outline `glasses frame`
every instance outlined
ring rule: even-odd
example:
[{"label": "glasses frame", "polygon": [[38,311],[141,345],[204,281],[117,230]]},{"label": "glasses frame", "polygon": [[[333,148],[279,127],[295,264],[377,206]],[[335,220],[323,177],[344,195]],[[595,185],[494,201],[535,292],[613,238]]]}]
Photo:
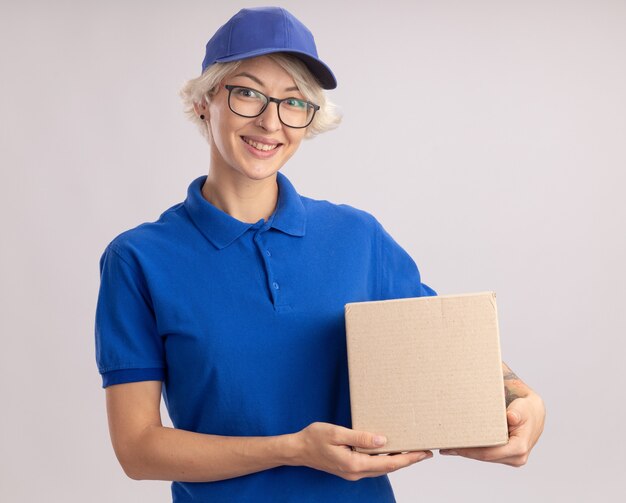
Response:
[{"label": "glasses frame", "polygon": [[[320,108],[320,106],[306,100],[294,97],[289,97],[281,99],[269,96],[255,89],[248,86],[234,85],[224,85],[224,88],[228,90],[228,104],[230,111],[241,117],[252,118],[260,116],[267,108],[271,102],[275,102],[277,105],[277,111],[280,122],[287,127],[298,129],[309,127],[316,113]],[[232,90],[236,88],[248,89],[265,97],[266,101],[260,112],[255,115],[244,115],[234,111],[231,105],[231,98]],[[290,100],[291,99],[295,99],[304,102],[313,107],[314,112],[307,124],[303,126],[291,126],[283,121],[280,115],[280,104],[284,101]]]}]

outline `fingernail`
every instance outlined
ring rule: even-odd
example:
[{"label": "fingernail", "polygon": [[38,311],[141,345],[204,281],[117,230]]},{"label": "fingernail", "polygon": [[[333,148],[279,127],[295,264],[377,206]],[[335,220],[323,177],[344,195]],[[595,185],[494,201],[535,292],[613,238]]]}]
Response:
[{"label": "fingernail", "polygon": [[454,456],[459,454],[456,451],[452,450],[441,450],[438,452],[442,455],[452,455]]},{"label": "fingernail", "polygon": [[383,436],[374,436],[373,441],[374,445],[379,446],[381,446],[385,444],[386,442],[386,438]]}]

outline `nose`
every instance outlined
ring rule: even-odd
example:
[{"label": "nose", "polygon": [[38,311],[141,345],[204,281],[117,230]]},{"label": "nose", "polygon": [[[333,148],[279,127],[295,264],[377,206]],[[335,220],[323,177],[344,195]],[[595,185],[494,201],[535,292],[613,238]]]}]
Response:
[{"label": "nose", "polygon": [[261,115],[257,117],[257,125],[268,131],[275,131],[279,130],[282,126],[278,114],[278,103],[270,102]]}]

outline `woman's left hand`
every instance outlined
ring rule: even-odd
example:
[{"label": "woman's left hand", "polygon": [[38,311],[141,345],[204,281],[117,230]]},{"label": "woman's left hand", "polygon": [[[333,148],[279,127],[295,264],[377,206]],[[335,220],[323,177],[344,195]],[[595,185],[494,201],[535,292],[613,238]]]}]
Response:
[{"label": "woman's left hand", "polygon": [[439,453],[443,455],[456,455],[478,460],[505,464],[516,467],[520,467],[526,464],[530,453],[543,431],[545,416],[545,406],[540,396],[531,391],[525,397],[518,397],[511,401],[507,409],[507,419],[509,431],[509,441],[506,445],[494,447],[466,448],[449,450],[440,450]]}]

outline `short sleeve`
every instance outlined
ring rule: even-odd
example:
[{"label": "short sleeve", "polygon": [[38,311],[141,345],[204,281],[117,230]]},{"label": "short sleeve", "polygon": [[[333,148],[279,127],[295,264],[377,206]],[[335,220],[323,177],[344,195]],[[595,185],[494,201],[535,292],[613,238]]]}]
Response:
[{"label": "short sleeve", "polygon": [[95,344],[97,365],[103,381],[102,387],[129,382],[152,380],[165,380],[165,362],[163,342],[157,330],[155,317],[146,283],[135,267],[130,265],[132,261],[123,257],[120,251],[111,243],[106,249],[100,260],[100,284],[95,317]]},{"label": "short sleeve", "polygon": [[398,244],[379,222],[377,222],[379,241],[379,272],[380,298],[384,300],[389,299],[428,296],[437,296],[436,291],[422,282],[420,273],[416,264],[409,254]]}]

